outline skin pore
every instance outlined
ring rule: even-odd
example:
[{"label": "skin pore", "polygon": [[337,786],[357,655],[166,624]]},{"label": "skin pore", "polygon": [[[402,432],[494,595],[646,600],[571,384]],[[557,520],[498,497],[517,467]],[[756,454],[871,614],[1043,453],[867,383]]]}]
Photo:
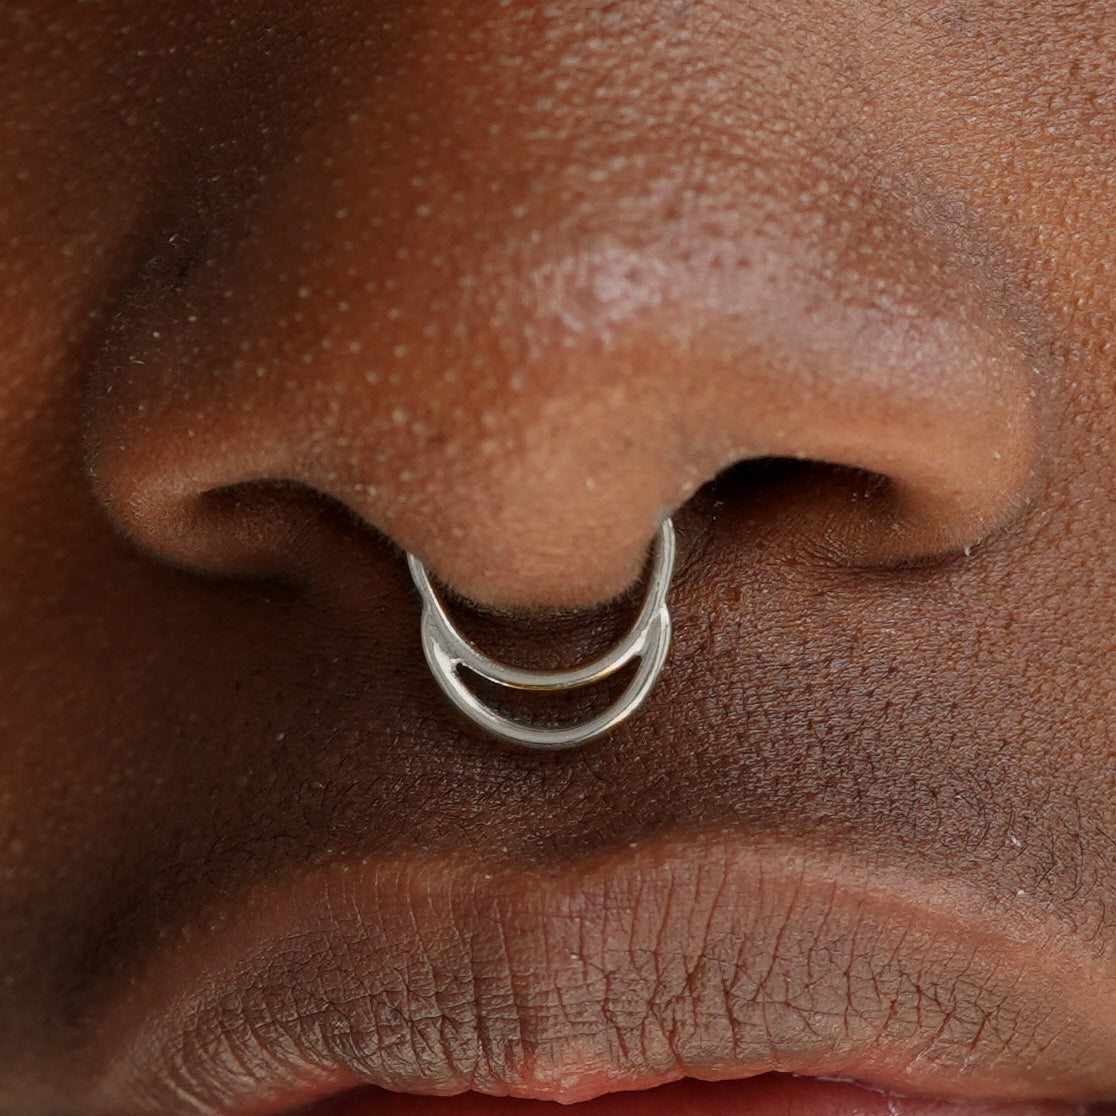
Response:
[{"label": "skin pore", "polygon": [[[834,1050],[876,1036],[861,1061],[895,1088],[917,1061],[925,1092],[1116,1103],[1116,770],[1111,653],[1116,622],[1116,222],[1116,4],[1111,0],[804,0],[483,0],[79,2],[0,3],[0,678],[0,1113],[4,1116],[135,1116],[248,1112],[284,1057],[420,1093],[469,1088],[553,1099],[570,1060],[661,1075],[731,1057],[770,1069],[842,1069]],[[529,665],[571,665],[621,632],[658,519],[673,512],[679,533],[672,658],[648,704],[630,724],[587,749],[541,758],[488,742],[452,712],[426,670],[403,550],[421,554],[490,654]],[[592,1014],[616,988],[552,1011],[556,971],[531,958],[577,952],[603,967],[613,949],[654,960],[655,980],[627,967],[625,1013]],[[708,918],[748,994],[661,975],[710,953],[673,901],[662,865],[696,847],[720,888],[698,872],[683,909]],[[271,898],[298,925],[270,983],[248,976],[210,1004],[195,969],[240,963]],[[389,1023],[362,973],[408,972]],[[357,938],[337,928],[348,869],[361,880]],[[412,974],[446,967],[433,1026]],[[412,928],[422,906],[438,911],[438,943]],[[465,961],[445,961],[453,935],[472,942]],[[759,911],[757,877],[780,899]]]}]

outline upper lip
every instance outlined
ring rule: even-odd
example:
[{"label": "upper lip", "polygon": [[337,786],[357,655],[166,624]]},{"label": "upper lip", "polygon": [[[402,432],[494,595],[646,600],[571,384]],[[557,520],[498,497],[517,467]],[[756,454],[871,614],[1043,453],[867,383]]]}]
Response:
[{"label": "upper lip", "polygon": [[843,1077],[908,1094],[1095,1100],[1116,1095],[1116,1010],[1093,956],[1046,949],[1055,929],[1005,903],[999,925],[990,922],[988,904],[943,881],[922,881],[880,865],[729,837],[667,842],[551,872],[487,869],[472,859],[401,858],[326,866],[250,896],[234,914],[170,950],[107,1015],[91,1112],[130,1116],[166,1113],[271,1114],[363,1083],[419,1093],[483,1092],[568,1101],[687,1076],[743,1077],[773,1070]]}]

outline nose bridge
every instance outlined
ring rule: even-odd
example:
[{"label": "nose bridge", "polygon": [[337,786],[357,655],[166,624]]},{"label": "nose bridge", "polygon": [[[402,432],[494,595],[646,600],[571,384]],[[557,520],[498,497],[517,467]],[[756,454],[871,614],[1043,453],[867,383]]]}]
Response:
[{"label": "nose bridge", "polygon": [[[336,498],[426,560],[434,572],[466,595],[499,604],[578,604],[615,594],[636,574],[658,520],[734,459],[759,456],[807,457],[876,472],[896,483],[888,556],[970,541],[1018,501],[1032,433],[1028,363],[1000,314],[958,264],[951,226],[912,222],[909,200],[868,190],[871,168],[850,170],[847,142],[818,123],[839,116],[841,94],[797,84],[800,60],[774,16],[748,24],[757,44],[754,69],[730,74],[718,67],[717,37],[741,31],[716,4],[686,6],[700,15],[681,25],[669,4],[578,5],[576,10],[484,0],[468,5],[395,4],[377,39],[353,39],[306,131],[303,147],[244,221],[247,232],[218,254],[185,294],[133,319],[93,426],[94,468],[107,503],[156,549],[171,550],[168,503],[261,478],[293,480]],[[221,536],[181,515],[186,561],[221,565]]]}]

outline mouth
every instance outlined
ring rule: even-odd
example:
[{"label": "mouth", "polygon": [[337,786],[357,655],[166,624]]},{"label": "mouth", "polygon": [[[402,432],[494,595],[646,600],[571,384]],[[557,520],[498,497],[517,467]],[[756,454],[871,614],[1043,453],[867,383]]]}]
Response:
[{"label": "mouth", "polygon": [[1116,1014],[1111,974],[1085,944],[1067,944],[1064,928],[1008,899],[998,912],[957,884],[785,845],[760,846],[729,836],[636,848],[558,870],[488,869],[465,856],[335,864],[250,894],[236,910],[175,944],[104,1017],[91,1112],[108,1116],[296,1116],[399,1116],[446,1111],[446,1116],[541,1116],[559,1104],[597,1116],[746,1112],[760,1116],[1067,1114],[1108,1112],[1116,1090]]},{"label": "mouth", "polygon": [[473,1093],[451,1098],[436,1098],[363,1090],[294,1113],[290,1116],[743,1116],[963,1116],[1096,1116],[1113,1111],[1109,1106],[1086,1106],[1056,1102],[961,1102],[902,1097],[848,1083],[776,1074],[767,1074],[742,1080],[711,1083],[688,1079],[644,1091],[613,1093],[571,1106],[548,1102],[496,1099]]}]

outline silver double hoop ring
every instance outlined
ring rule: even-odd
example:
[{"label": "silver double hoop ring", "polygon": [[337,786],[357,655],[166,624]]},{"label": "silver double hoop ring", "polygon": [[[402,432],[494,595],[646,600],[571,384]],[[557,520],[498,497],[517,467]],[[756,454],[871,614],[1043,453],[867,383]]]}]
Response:
[{"label": "silver double hoop ring", "polygon": [[[662,523],[654,546],[648,590],[637,619],[624,639],[598,660],[572,670],[548,672],[525,670],[494,661],[472,645],[455,628],[433,586],[422,560],[408,553],[408,566],[422,600],[421,638],[426,660],[438,685],[453,704],[479,726],[496,736],[536,750],[561,750],[580,746],[610,731],[634,713],[648,696],[664,665],[671,639],[671,623],[666,601],[675,561],[675,532],[669,517]],[[458,671],[463,668],[499,686],[518,691],[566,691],[596,683],[611,676],[637,657],[641,662],[626,688],[602,713],[582,722],[560,727],[536,726],[505,716],[481,701],[468,687]]]}]

